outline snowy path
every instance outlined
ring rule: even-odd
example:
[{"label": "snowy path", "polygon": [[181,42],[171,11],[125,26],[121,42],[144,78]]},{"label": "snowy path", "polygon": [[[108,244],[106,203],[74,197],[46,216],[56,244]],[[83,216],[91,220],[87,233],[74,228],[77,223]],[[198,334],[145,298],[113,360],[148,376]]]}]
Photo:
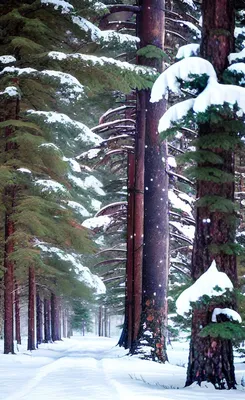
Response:
[{"label": "snowy path", "polygon": [[[31,353],[22,351],[16,355],[5,356],[0,354],[0,380],[1,384],[0,399],[5,400],[102,400],[199,400],[226,400],[244,398],[244,391],[215,391],[212,387],[202,388],[197,387],[183,389],[186,370],[181,366],[168,364],[164,365],[143,361],[133,357],[124,357],[125,351],[114,346],[116,342],[112,339],[89,337],[76,337],[73,339],[41,346],[39,350]],[[176,364],[182,365],[186,362],[187,356],[186,346],[177,343],[174,350],[169,349],[170,360]],[[244,364],[239,364],[239,378],[245,369]]]}]

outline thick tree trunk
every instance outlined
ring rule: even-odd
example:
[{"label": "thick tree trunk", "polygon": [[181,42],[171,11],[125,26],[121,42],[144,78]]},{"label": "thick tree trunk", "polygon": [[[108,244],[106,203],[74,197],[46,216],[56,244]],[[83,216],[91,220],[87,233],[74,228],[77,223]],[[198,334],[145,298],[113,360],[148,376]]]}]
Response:
[{"label": "thick tree trunk", "polygon": [[[145,185],[144,208],[144,239],[143,262],[143,298],[140,333],[138,337],[138,345],[141,341],[147,341],[151,349],[149,358],[163,362],[167,361],[166,346],[167,304],[167,297],[169,262],[169,235],[168,212],[168,177],[165,164],[167,159],[167,148],[166,143],[162,144],[159,137],[158,130],[158,123],[164,112],[166,106],[164,101],[154,104],[150,103],[150,91],[144,93],[145,97],[146,124],[145,129],[146,134],[145,143]],[[150,44],[162,49],[164,46],[165,24],[164,13],[165,4],[164,0],[142,0],[141,3],[142,8],[139,22],[139,33],[142,47]],[[141,59],[142,64],[157,68],[161,73],[163,64],[157,60]],[[143,334],[147,330],[147,335]]]},{"label": "thick tree trunk", "polygon": [[49,300],[45,298],[44,301],[44,342],[47,343],[51,342],[51,321],[50,304],[50,300]]},{"label": "thick tree trunk", "polygon": [[28,310],[28,343],[27,350],[31,350],[31,351],[36,349],[35,342],[35,302],[36,292],[35,275],[35,271],[34,267],[30,267],[29,270],[29,289]]},{"label": "thick tree trunk", "polygon": [[[213,337],[202,338],[198,335],[201,329],[211,322],[211,317],[214,306],[211,304],[208,311],[204,309],[193,309],[192,332],[186,385],[190,385],[194,382],[210,381],[219,389],[228,388],[234,388],[236,383],[235,379],[232,346],[231,341]],[[221,250],[221,245],[234,243],[235,237],[234,211],[225,213],[218,210],[212,210],[207,206],[197,208],[196,221],[196,228],[193,252],[192,267],[192,275],[195,281],[210,267],[211,261],[215,259],[219,270],[226,273],[235,285],[237,281],[236,259],[234,254],[230,255]],[[201,47],[201,55],[212,63],[219,77],[227,66],[228,54],[234,50],[234,0],[203,0],[202,6],[203,16],[203,35]],[[203,180],[199,180],[197,186],[197,197],[201,199],[205,196],[216,196],[234,201],[234,182],[217,183]],[[222,171],[234,175],[234,155],[232,150],[225,150],[221,148],[211,148],[212,152],[218,154],[223,160],[222,164],[205,163],[198,166],[218,168]],[[201,138],[208,134],[215,136],[224,134],[222,123],[214,125],[207,123],[200,126],[199,131],[199,137]],[[235,304],[228,304],[226,299],[220,306],[233,308]],[[211,249],[216,248],[216,253]]]},{"label": "thick tree trunk", "polygon": [[51,295],[51,333],[52,341],[54,341],[61,340],[60,333],[60,323],[59,308],[59,304],[57,296],[53,293]]},{"label": "thick tree trunk", "polygon": [[37,341],[37,345],[41,344],[43,341],[43,304],[39,293],[37,293],[36,298],[36,323]]},{"label": "thick tree trunk", "polygon": [[21,340],[20,323],[20,301],[19,288],[18,283],[15,283],[15,339],[17,343],[17,344],[21,344]]}]

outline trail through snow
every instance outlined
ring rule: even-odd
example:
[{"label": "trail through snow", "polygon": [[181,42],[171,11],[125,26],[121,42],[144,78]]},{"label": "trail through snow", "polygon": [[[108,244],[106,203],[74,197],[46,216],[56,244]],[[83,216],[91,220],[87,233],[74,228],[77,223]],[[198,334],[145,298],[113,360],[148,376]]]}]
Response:
[{"label": "trail through snow", "polygon": [[[112,339],[93,337],[78,337],[51,344],[41,345],[37,351],[27,352],[22,349],[15,355],[6,355],[0,354],[0,379],[1,383],[0,400],[7,400],[99,400],[152,400],[156,399],[167,400],[206,400],[207,396],[211,400],[223,400],[244,398],[244,391],[217,391],[210,386],[202,388],[196,387],[184,388],[186,371],[185,367],[188,355],[187,344],[183,343],[173,343],[173,348],[168,349],[171,364],[164,365],[140,360],[135,357],[125,357],[126,351],[115,346],[116,341]],[[240,363],[238,367],[238,383],[245,372],[244,364]]]}]

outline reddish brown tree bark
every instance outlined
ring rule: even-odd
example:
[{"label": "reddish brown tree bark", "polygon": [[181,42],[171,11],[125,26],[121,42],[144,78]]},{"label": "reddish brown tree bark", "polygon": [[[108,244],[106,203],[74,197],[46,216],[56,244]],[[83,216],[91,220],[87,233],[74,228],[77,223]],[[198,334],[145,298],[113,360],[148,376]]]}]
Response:
[{"label": "reddish brown tree bark", "polygon": [[[193,309],[192,332],[186,386],[190,385],[194,382],[210,381],[219,389],[228,388],[234,388],[236,383],[235,379],[232,346],[231,341],[213,337],[201,338],[199,334],[201,329],[211,322],[212,312],[215,306],[211,303],[208,309]],[[226,213],[215,210],[211,210],[207,207],[197,207],[196,222],[196,228],[193,252],[192,267],[192,275],[195,281],[210,267],[211,261],[215,259],[219,270],[226,273],[235,285],[237,281],[236,259],[234,255],[227,254],[219,249],[222,244],[234,243],[235,237],[234,211]],[[202,4],[203,22],[203,34],[201,48],[201,55],[212,63],[219,77],[227,66],[229,53],[234,51],[234,0],[203,0]],[[207,180],[199,180],[197,186],[197,197],[201,199],[205,196],[215,195],[233,201],[234,197],[234,182],[228,182],[218,183]],[[212,152],[219,155],[223,160],[222,164],[207,163],[198,165],[204,167],[217,168],[234,176],[234,158],[233,149],[225,150],[221,148],[210,148]],[[199,137],[201,138],[208,134],[215,136],[224,134],[222,123],[218,126],[211,123],[207,123],[200,126],[199,131]],[[226,299],[219,307],[234,307],[234,303],[229,305]],[[212,250],[213,245],[219,250],[215,254]]]},{"label": "reddish brown tree bark", "polygon": [[[6,208],[5,219],[5,234],[4,269],[5,270],[4,277],[4,354],[14,353],[14,349],[13,314],[14,284],[14,263],[9,259],[14,250],[14,243],[12,237],[15,231],[14,223],[12,219],[14,210],[15,194],[16,189],[14,184],[10,184],[5,187],[3,202]],[[2,100],[2,106],[0,112],[0,121],[14,120],[18,119],[19,109],[19,98],[12,97]],[[11,137],[15,133],[14,129],[10,126],[5,128],[4,133],[6,141],[5,149],[6,159],[8,158],[11,151],[16,148],[15,142],[11,141]]]},{"label": "reddish brown tree bark", "polygon": [[19,288],[18,283],[15,283],[15,339],[17,343],[17,344],[21,344],[21,340],[20,323],[20,301]]},{"label": "reddish brown tree bark", "polygon": [[57,296],[53,293],[51,295],[51,335],[52,341],[54,341],[61,340],[60,333],[60,321],[59,308],[59,304]]},{"label": "reddish brown tree bark", "polygon": [[36,290],[35,275],[35,271],[34,267],[30,267],[29,270],[29,287],[28,308],[28,343],[27,350],[31,350],[31,351],[36,349],[35,340],[35,306]]},{"label": "reddish brown tree bark", "polygon": [[51,342],[51,321],[50,304],[50,300],[46,298],[44,300],[44,342],[47,343]]},{"label": "reddish brown tree bark", "polygon": [[36,331],[37,341],[37,345],[41,344],[43,341],[43,304],[39,294],[37,291],[36,298]]},{"label": "reddish brown tree bark", "polygon": [[124,348],[130,348],[132,343],[133,327],[133,280],[134,258],[134,244],[134,211],[135,195],[134,191],[135,175],[135,155],[132,153],[128,153],[128,183],[127,187],[128,191],[128,198],[127,221],[127,251],[126,274],[126,286],[125,313],[126,335],[126,339],[124,342]]},{"label": "reddish brown tree bark", "polygon": [[[168,176],[166,170],[165,163],[167,159],[167,145],[161,143],[158,132],[158,123],[164,112],[166,106],[164,101],[154,104],[150,103],[150,91],[145,91],[144,95],[145,119],[145,155],[144,226],[143,274],[143,296],[140,333],[138,335],[138,346],[142,340],[148,341],[151,351],[151,359],[163,362],[167,360],[165,341],[167,317],[167,292],[168,282],[169,260],[168,195]],[[165,23],[164,13],[165,3],[163,0],[142,0],[140,3],[141,7],[141,11],[138,23],[139,27],[139,36],[141,40],[141,46],[153,45],[161,49],[164,49]],[[162,62],[156,59],[148,59],[142,57],[140,61],[142,64],[156,68],[162,73]],[[148,335],[143,335],[146,330]]]}]

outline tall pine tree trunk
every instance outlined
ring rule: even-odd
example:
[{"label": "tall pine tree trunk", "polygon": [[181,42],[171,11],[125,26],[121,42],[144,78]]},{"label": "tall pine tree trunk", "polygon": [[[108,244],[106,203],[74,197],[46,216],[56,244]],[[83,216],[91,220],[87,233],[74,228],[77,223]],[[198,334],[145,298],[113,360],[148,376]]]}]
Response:
[{"label": "tall pine tree trunk", "polygon": [[132,309],[133,323],[133,331],[131,349],[134,350],[139,332],[140,326],[142,306],[142,272],[143,256],[144,234],[144,172],[145,134],[146,99],[146,95],[145,91],[139,91],[137,94],[136,128],[135,141],[135,170],[134,203],[134,235],[133,240],[134,252],[133,275],[133,305]]},{"label": "tall pine tree trunk", "polygon": [[[5,235],[4,268],[5,272],[4,273],[4,354],[14,353],[14,317],[13,313],[14,285],[14,263],[9,259],[14,250],[14,243],[12,237],[15,231],[14,223],[12,219],[14,210],[15,195],[16,189],[14,184],[9,184],[5,187],[3,200],[6,209],[5,218],[5,230],[4,237]],[[0,120],[3,121],[18,119],[19,109],[19,98],[7,97],[2,103],[0,114]],[[5,151],[6,159],[10,157],[8,153],[16,148],[16,144],[10,139],[14,134],[14,128],[10,126],[5,128],[4,133],[6,142]]]},{"label": "tall pine tree trunk", "polygon": [[66,307],[63,311],[62,325],[63,335],[64,338],[67,338],[67,309]]},{"label": "tall pine tree trunk", "polygon": [[36,331],[37,341],[37,345],[41,344],[43,341],[43,307],[42,300],[41,300],[39,292],[37,292],[36,297]]},{"label": "tall pine tree trunk", "polygon": [[[215,305],[210,304],[208,309],[193,309],[192,332],[186,386],[190,385],[194,382],[208,381],[213,383],[217,389],[221,389],[225,387],[234,388],[236,384],[235,380],[232,347],[231,341],[212,337],[202,338],[198,335],[201,329],[211,322],[211,316]],[[208,206],[197,207],[196,222],[196,228],[193,252],[192,267],[192,275],[195,281],[210,267],[211,261],[215,259],[219,270],[226,273],[235,285],[237,281],[237,276],[235,255],[227,254],[221,250],[221,245],[234,243],[235,237],[234,211],[224,213],[218,209],[210,210]],[[203,0],[202,4],[203,18],[203,34],[201,46],[201,55],[212,63],[219,78],[227,66],[229,53],[234,52],[234,0]],[[206,196],[214,196],[234,201],[234,182],[218,183],[202,179],[197,182],[197,197],[202,199]],[[202,167],[215,167],[226,173],[234,175],[234,158],[233,149],[211,148],[212,152],[223,158],[223,164],[198,164]],[[222,123],[226,124],[225,119],[219,126],[208,122],[199,127],[199,138],[203,138],[206,134],[215,136],[224,134]],[[224,298],[224,303],[218,307],[231,307]],[[217,252],[211,252],[215,245]]]},{"label": "tall pine tree trunk", "polygon": [[46,298],[44,300],[44,342],[47,343],[51,342],[51,321],[50,304],[50,300]]},{"label": "tall pine tree trunk", "polygon": [[35,271],[34,267],[29,267],[29,288],[28,309],[28,343],[27,350],[31,350],[31,351],[36,349],[35,340],[35,306],[36,290],[35,275]]},{"label": "tall pine tree trunk", "polygon": [[21,339],[20,322],[20,303],[19,286],[17,282],[15,284],[15,337],[17,344],[21,344]]},{"label": "tall pine tree trunk", "polygon": [[121,336],[118,342],[119,346],[124,346],[125,349],[130,348],[132,343],[133,327],[133,306],[134,302],[133,291],[133,279],[134,257],[134,248],[133,244],[134,230],[134,188],[135,166],[135,157],[133,153],[128,153],[127,190],[128,195],[127,218],[127,250],[126,273],[126,282],[125,305],[125,317],[124,324]]},{"label": "tall pine tree trunk", "polygon": [[52,341],[54,341],[61,340],[60,333],[60,323],[59,308],[59,304],[57,296],[53,293],[51,295],[51,331]]},{"label": "tall pine tree trunk", "polygon": [[[167,159],[167,147],[166,143],[161,143],[158,132],[158,126],[159,120],[163,114],[166,106],[164,101],[154,104],[150,103],[150,93],[148,90],[145,94],[145,107],[146,111],[145,118],[146,123],[145,130],[146,134],[145,143],[145,185],[144,208],[144,239],[143,262],[143,295],[141,321],[141,327],[138,339],[139,346],[141,341],[147,341],[151,348],[151,350],[149,358],[163,362],[167,361],[166,348],[167,314],[167,297],[169,262],[169,232],[168,209],[168,177],[165,164]],[[141,40],[141,46],[154,45],[162,50],[164,46],[165,25],[164,12],[165,4],[164,0],[141,0],[142,7],[139,22],[139,36]],[[156,59],[151,60],[142,57],[139,63],[156,68],[161,72],[163,67],[162,62]],[[143,335],[146,330],[148,335]]]}]

